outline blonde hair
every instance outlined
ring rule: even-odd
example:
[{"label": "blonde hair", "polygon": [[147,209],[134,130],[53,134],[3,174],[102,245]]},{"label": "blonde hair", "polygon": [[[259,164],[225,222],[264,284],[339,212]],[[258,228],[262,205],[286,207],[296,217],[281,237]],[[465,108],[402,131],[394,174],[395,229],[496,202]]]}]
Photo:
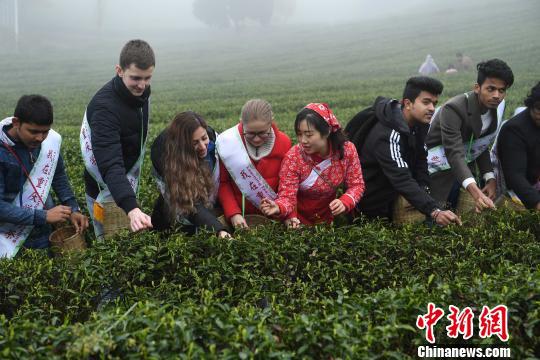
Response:
[{"label": "blonde hair", "polygon": [[258,99],[251,99],[244,104],[241,111],[241,121],[244,125],[255,119],[264,121],[269,123],[273,121],[273,114],[271,105],[266,100]]}]

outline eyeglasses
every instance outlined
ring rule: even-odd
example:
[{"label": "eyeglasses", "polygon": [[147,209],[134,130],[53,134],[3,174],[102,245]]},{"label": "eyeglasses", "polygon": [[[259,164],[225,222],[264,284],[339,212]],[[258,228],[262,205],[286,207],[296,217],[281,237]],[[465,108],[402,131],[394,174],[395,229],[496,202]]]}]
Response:
[{"label": "eyeglasses", "polygon": [[263,140],[267,139],[271,134],[271,129],[270,129],[266,131],[256,132],[244,132],[243,135],[248,139],[254,139],[257,137],[258,137]]}]

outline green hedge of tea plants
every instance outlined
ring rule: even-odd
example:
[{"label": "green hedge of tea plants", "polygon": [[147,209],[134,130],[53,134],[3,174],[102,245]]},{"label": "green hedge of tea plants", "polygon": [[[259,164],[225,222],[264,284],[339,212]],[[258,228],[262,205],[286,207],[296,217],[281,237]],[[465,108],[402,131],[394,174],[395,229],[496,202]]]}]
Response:
[{"label": "green hedge of tea plants", "polygon": [[[277,224],[237,234],[234,239],[224,240],[205,233],[192,237],[176,234],[151,233],[116,237],[103,243],[96,243],[84,253],[51,259],[42,251],[25,251],[18,259],[0,262],[0,356],[10,358],[118,358],[163,357],[256,358],[366,358],[405,358],[416,355],[416,346],[426,343],[423,332],[415,327],[416,316],[425,314],[428,301],[448,311],[448,306],[472,307],[477,318],[482,306],[508,305],[510,346],[514,358],[533,358],[540,350],[540,214],[516,213],[503,209],[495,213],[468,219],[464,227],[430,228],[423,226],[392,227],[387,224],[362,222],[341,228],[317,227],[289,233]],[[443,321],[435,327],[438,346],[453,344],[506,346],[496,338],[479,339],[476,319],[474,337],[468,340],[447,338]],[[104,289],[116,289],[121,295],[113,302],[99,304]]]}]

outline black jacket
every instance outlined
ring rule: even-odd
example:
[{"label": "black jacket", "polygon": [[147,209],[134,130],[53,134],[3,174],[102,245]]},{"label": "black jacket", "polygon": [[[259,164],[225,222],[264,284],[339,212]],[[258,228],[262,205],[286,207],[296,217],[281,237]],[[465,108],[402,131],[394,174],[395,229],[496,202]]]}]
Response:
[{"label": "black jacket", "polygon": [[[86,110],[87,119],[91,130],[91,139],[92,147],[99,171],[105,183],[109,189],[116,204],[127,213],[133,209],[139,207],[135,194],[127,179],[126,174],[136,162],[141,152],[141,141],[146,141],[149,117],[149,104],[150,88],[148,87],[140,98],[131,94],[120,77],[116,76],[99,90],[91,100]],[[85,169],[84,173],[86,192],[89,196],[95,199],[99,192],[98,185]]]},{"label": "black jacket", "polygon": [[[198,203],[194,205],[197,212],[186,215],[186,219],[192,223],[194,227],[185,226],[181,229],[192,235],[198,227],[204,227],[216,233],[222,230],[226,230],[225,226],[218,221],[214,213],[202,204]],[[152,215],[152,222],[154,229],[161,231],[172,228],[168,206],[161,193],[156,201]],[[164,164],[163,164],[165,149],[166,129],[158,135],[153,144],[151,150],[151,158],[154,170],[162,179],[163,175]],[[216,137],[215,131],[209,127],[207,130],[210,140],[215,143]],[[215,147],[209,155],[213,158],[215,155]]]},{"label": "black jacket", "polygon": [[424,147],[424,140],[428,130],[427,125],[417,124],[410,128],[403,117],[399,101],[380,97],[375,100],[374,106],[378,121],[368,134],[364,145],[359,152],[366,190],[356,209],[370,217],[391,217],[393,205],[400,193],[418,210],[428,216],[437,207],[435,202],[428,194],[425,189],[429,184],[429,177],[427,169],[427,154]]},{"label": "black jacket", "polygon": [[540,191],[533,186],[540,181],[540,128],[534,124],[530,114],[530,109],[527,108],[504,124],[501,129],[497,142],[497,149],[498,155],[502,168],[507,188],[513,190],[527,208],[531,209],[536,207],[540,200]]}]

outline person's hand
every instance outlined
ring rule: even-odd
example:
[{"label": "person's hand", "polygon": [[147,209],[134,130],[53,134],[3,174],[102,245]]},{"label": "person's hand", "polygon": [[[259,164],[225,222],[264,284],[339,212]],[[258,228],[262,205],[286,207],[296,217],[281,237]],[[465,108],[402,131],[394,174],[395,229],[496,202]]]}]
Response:
[{"label": "person's hand", "polygon": [[150,216],[144,213],[138,208],[134,208],[127,214],[130,221],[130,227],[132,232],[136,232],[147,229],[151,229],[153,227]]},{"label": "person's hand", "polygon": [[334,199],[331,203],[330,201],[329,207],[333,216],[336,216],[341,214],[345,212],[346,210],[346,208],[342,201],[338,199]]},{"label": "person's hand", "polygon": [[284,223],[288,229],[296,229],[300,227],[301,223],[299,219],[295,217],[284,220]]},{"label": "person's hand", "polygon": [[46,222],[50,224],[54,224],[65,221],[69,220],[72,212],[70,207],[63,205],[60,205],[56,206],[51,209],[46,210]]},{"label": "person's hand", "polygon": [[475,209],[476,213],[479,213],[486,209],[491,209],[495,210],[496,208],[492,200],[482,192],[475,182],[468,185],[467,190],[475,200]]},{"label": "person's hand", "polygon": [[280,213],[280,209],[279,207],[274,201],[267,198],[265,198],[261,200],[260,211],[266,216],[272,216],[279,215]]},{"label": "person's hand", "polygon": [[81,234],[82,233],[87,229],[89,225],[88,218],[84,215],[79,212],[80,211],[74,211],[76,212],[72,212],[70,218],[71,222],[75,228],[77,234]]},{"label": "person's hand", "polygon": [[476,213],[480,213],[484,210],[487,209],[491,209],[495,210],[496,208],[492,200],[487,196],[482,193],[475,199],[475,209]]},{"label": "person's hand", "polygon": [[486,184],[482,190],[482,192],[492,200],[492,201],[495,200],[496,194],[496,183],[495,179],[490,179]]},{"label": "person's hand", "polygon": [[452,223],[459,224],[457,225],[462,225],[462,223],[460,217],[455,214],[451,211],[449,210],[443,211],[439,209],[435,209],[431,214],[431,216],[435,222],[439,225],[444,226],[446,226]]},{"label": "person's hand", "polygon": [[231,234],[224,230],[222,230],[217,233],[218,238],[232,238]]},{"label": "person's hand", "polygon": [[230,221],[234,228],[248,228],[248,226],[245,219],[244,218],[241,214],[234,214],[230,219]]}]

